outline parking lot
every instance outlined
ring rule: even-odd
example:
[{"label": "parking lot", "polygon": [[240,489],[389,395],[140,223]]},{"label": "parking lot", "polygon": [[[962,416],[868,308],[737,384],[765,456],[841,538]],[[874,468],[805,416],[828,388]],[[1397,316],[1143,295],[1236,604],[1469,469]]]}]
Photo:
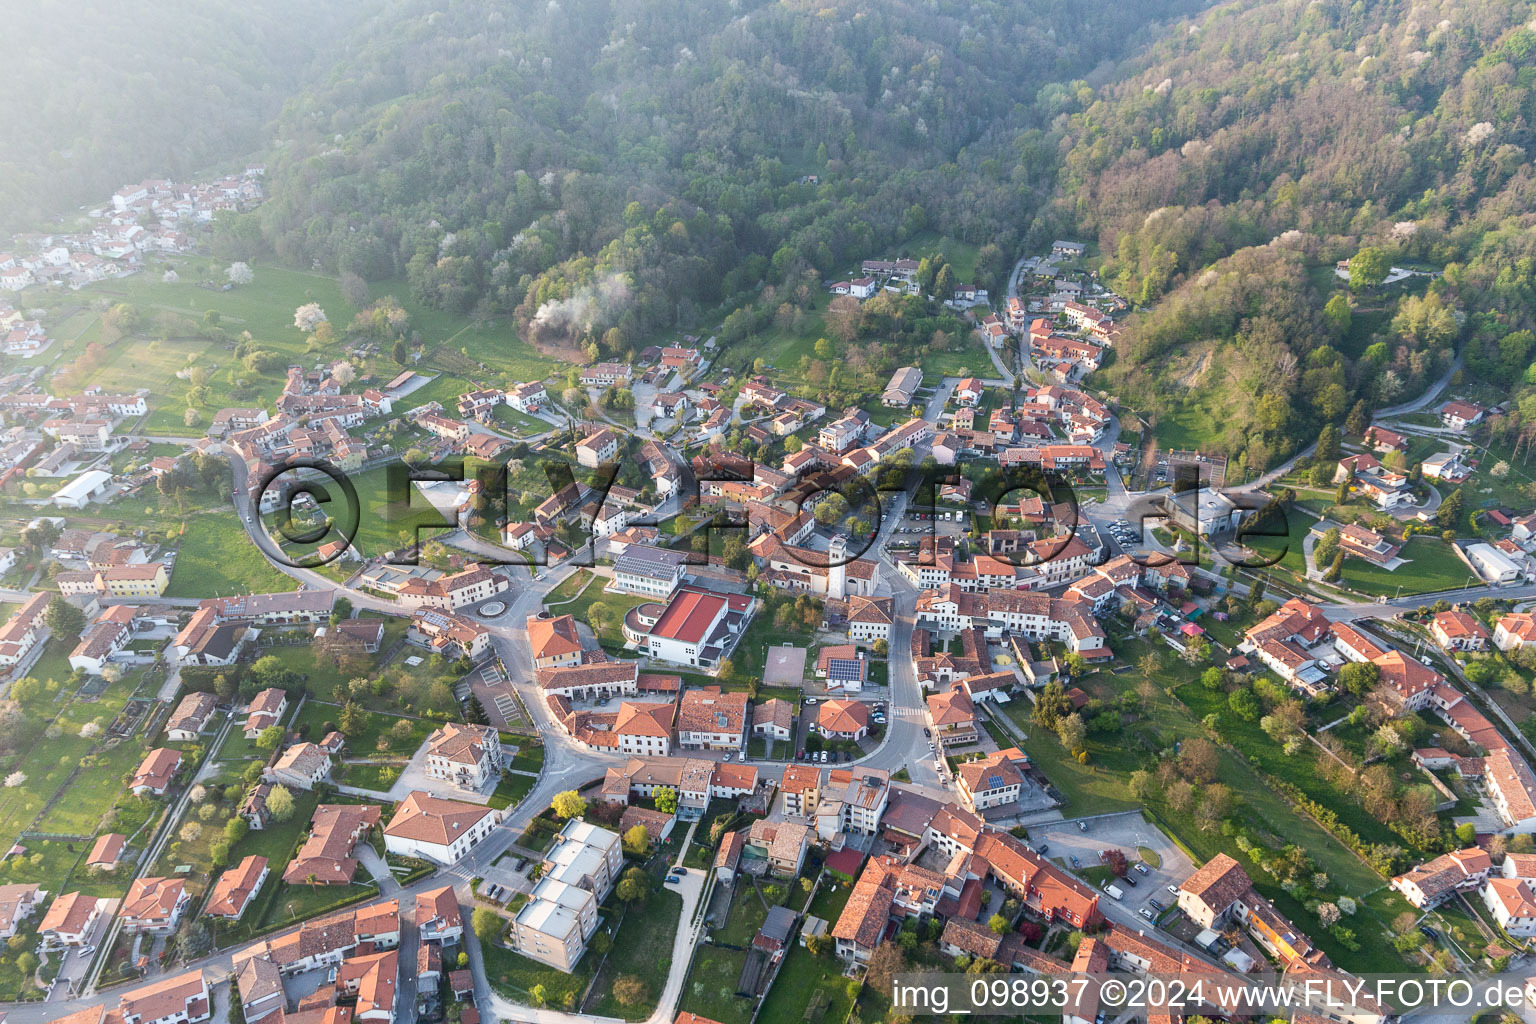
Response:
[{"label": "parking lot", "polygon": [[[823,751],[817,754],[808,749],[807,742],[814,729],[820,706],[829,698],[814,696],[806,696],[798,716],[795,735],[791,747],[790,760],[826,764],[852,761],[855,755],[850,751]],[[854,694],[842,699],[862,699],[870,712],[870,726],[889,727],[888,715],[890,710],[887,700]],[[874,751],[880,744],[879,738],[867,735],[857,742],[860,749],[864,754]]]},{"label": "parking lot", "polygon": [[[1148,900],[1155,899],[1166,908],[1177,902],[1166,886],[1177,887],[1195,871],[1195,865],[1161,830],[1146,822],[1139,811],[1120,813],[1030,826],[1030,844],[1037,849],[1046,843],[1046,857],[1069,869],[1073,869],[1072,856],[1078,858],[1078,867],[1084,869],[1100,865],[1099,851],[1115,847],[1123,851],[1132,867],[1130,873],[1136,877],[1136,885],[1119,884],[1125,895],[1119,903],[1137,914],[1145,907],[1155,914],[1154,908],[1147,907]],[[1151,851],[1161,864],[1157,868],[1147,864],[1148,874],[1142,875],[1133,866],[1141,860],[1137,849],[1143,847]],[[1105,898],[1101,904],[1113,902]]]}]

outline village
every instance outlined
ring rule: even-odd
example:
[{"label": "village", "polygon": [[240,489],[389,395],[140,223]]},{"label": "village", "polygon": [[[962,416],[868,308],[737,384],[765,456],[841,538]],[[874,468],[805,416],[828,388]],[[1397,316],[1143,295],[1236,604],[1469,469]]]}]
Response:
[{"label": "village", "polygon": [[[13,1021],[431,1021],[599,1016],[709,1024],[885,1015],[895,972],[1219,974],[1293,982],[1376,971],[1499,971],[1536,936],[1536,797],[1531,698],[1536,522],[1485,432],[1495,408],[1443,381],[1415,407],[1331,436],[1262,479],[1228,482],[1223,454],[1158,446],[1157,429],[1094,386],[1130,305],[1095,279],[1081,242],[1062,241],[1014,266],[1004,296],[961,282],[935,298],[970,325],[965,367],[914,359],[857,404],[828,408],[815,388],[761,359],[734,371],[716,335],[679,335],[621,362],[491,364],[402,341],[408,310],[383,299],[359,312],[335,359],[326,310],[312,298],[282,311],[289,348],[209,326],[203,358],[229,347],[265,382],[230,385],[251,404],[178,403],[51,349],[49,326],[9,308],[3,438],[0,669],[6,680],[0,865],[0,994]],[[208,186],[148,182],[120,190],[84,233],[13,240],[4,287],[89,292],[118,278],[171,289],[212,216],[260,201],[259,168]],[[866,259],[826,289],[831,303],[924,293],[924,258]],[[1378,1024],[1398,1014],[1390,1005],[1322,1003],[1294,1018]],[[274,271],[233,268],[208,301],[250,302]],[[175,371],[189,390],[225,387],[193,361]],[[1085,1001],[1069,1018],[1104,1024],[1107,1009]]]}]

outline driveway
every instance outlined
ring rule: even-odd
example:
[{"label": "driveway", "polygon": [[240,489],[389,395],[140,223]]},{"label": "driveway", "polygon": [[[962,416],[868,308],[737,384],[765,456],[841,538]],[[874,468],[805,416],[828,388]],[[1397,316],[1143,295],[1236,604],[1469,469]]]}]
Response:
[{"label": "driveway", "polygon": [[[1083,868],[1098,866],[1100,849],[1120,848],[1132,864],[1138,861],[1137,847],[1146,847],[1156,854],[1162,864],[1145,876],[1137,874],[1137,886],[1120,885],[1126,894],[1121,902],[1107,897],[1100,901],[1108,916],[1117,916],[1113,908],[1124,908],[1118,916],[1126,923],[1143,929],[1148,923],[1135,912],[1154,896],[1167,907],[1175,899],[1165,888],[1169,885],[1178,886],[1195,871],[1195,865],[1161,830],[1147,822],[1138,810],[1030,826],[1030,844],[1037,849],[1043,843],[1048,844],[1047,856],[1071,868],[1070,857],[1077,856]],[[1087,827],[1086,832],[1079,828],[1079,822]]]}]

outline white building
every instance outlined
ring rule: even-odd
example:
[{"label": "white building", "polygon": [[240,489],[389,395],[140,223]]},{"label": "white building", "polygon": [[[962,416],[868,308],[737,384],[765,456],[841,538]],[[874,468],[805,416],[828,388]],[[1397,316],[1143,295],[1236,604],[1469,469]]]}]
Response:
[{"label": "white building", "polygon": [[488,807],[435,797],[419,790],[408,795],[384,830],[386,849],[389,853],[428,860],[443,864],[453,864],[490,835],[503,812]]},{"label": "white building", "polygon": [[438,779],[467,790],[478,790],[500,777],[506,763],[497,731],[489,726],[453,723],[447,723],[428,738],[426,773],[429,778]]},{"label": "white building", "polygon": [[102,470],[91,470],[77,477],[54,494],[52,500],[55,505],[61,508],[82,509],[101,497],[111,485],[112,476],[109,472]]}]

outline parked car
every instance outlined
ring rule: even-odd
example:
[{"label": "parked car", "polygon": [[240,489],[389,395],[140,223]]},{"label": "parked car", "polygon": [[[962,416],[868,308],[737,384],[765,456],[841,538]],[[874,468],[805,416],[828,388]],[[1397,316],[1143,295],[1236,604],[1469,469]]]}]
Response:
[{"label": "parked car", "polygon": [[1177,897],[1179,890],[1175,885],[1170,884],[1165,887],[1168,892],[1176,897]]},{"label": "parked car", "polygon": [[1082,821],[1078,821],[1078,826],[1081,832],[1085,832],[1088,830],[1086,822]]},{"label": "parked car", "polygon": [[667,875],[666,882],[670,884],[677,884],[682,880],[676,875]]},{"label": "parked car", "polygon": [[684,866],[678,865],[672,869],[673,873],[677,875],[682,876],[687,874],[687,870]]},{"label": "parked car", "polygon": [[1042,843],[1036,848],[1036,852],[1041,855],[1045,855],[1049,849],[1049,843]]},{"label": "parked car", "polygon": [[1134,867],[1137,871],[1144,876],[1149,876],[1151,872],[1149,868],[1144,864],[1139,862],[1134,865]]},{"label": "parked car", "polygon": [[1121,879],[1126,882],[1129,886],[1134,887],[1138,885],[1135,875],[1129,872]]},{"label": "parked car", "polygon": [[1145,907],[1143,907],[1138,910],[1142,916],[1150,921],[1154,916],[1152,912]]}]

